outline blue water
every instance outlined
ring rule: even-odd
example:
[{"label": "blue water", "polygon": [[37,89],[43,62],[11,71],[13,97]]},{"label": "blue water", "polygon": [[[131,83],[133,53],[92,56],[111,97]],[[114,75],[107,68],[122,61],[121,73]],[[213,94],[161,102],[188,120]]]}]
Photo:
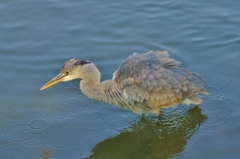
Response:
[{"label": "blue water", "polygon": [[[162,0],[142,1],[101,1],[93,0],[89,1],[45,0],[40,1],[22,0],[2,0],[0,4],[0,89],[0,159],[41,159],[45,151],[50,151],[50,159],[78,159],[82,158],[123,159],[149,159],[158,158],[191,159],[214,158],[223,159],[227,158],[236,159],[240,158],[240,117],[239,86],[240,32],[240,17],[239,2],[231,0],[225,1],[186,1]],[[127,110],[94,101],[84,96],[79,89],[79,81],[75,80],[67,83],[60,83],[44,91],[39,91],[40,87],[57,74],[65,61],[74,57],[89,60],[95,63],[102,72],[102,80],[112,78],[112,74],[118,67],[121,62],[134,52],[144,53],[150,50],[167,50],[174,59],[183,62],[183,66],[202,75],[207,80],[209,96],[203,96],[203,105],[189,107],[180,105],[173,109],[164,110],[162,119],[155,116],[141,117]]]}]

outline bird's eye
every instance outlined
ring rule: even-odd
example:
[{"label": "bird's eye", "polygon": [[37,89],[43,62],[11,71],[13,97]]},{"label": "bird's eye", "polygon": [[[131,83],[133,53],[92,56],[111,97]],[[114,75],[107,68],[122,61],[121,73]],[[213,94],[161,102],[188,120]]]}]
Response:
[{"label": "bird's eye", "polygon": [[66,72],[67,75],[69,72]]}]

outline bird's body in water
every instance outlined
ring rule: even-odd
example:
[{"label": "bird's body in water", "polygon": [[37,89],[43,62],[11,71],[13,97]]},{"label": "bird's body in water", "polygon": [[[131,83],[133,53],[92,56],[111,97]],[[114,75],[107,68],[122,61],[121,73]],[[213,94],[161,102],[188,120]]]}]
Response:
[{"label": "bird's body in water", "polygon": [[180,62],[172,59],[166,51],[151,51],[141,54],[135,53],[127,58],[119,67],[117,71],[113,75],[113,79],[101,82],[101,74],[97,67],[91,62],[86,60],[72,59],[65,62],[61,69],[60,74],[55,77],[41,88],[41,90],[45,89],[59,82],[72,80],[77,78],[81,79],[80,84],[80,88],[83,94],[84,94],[90,98],[113,105],[117,105],[121,107],[130,109],[134,112],[139,114],[146,113],[161,113],[161,108],[166,108],[173,107],[180,103],[188,105],[191,104],[197,105],[202,103],[202,100],[196,94],[201,93],[206,94],[205,90],[207,85],[200,75],[189,71],[180,66]]}]

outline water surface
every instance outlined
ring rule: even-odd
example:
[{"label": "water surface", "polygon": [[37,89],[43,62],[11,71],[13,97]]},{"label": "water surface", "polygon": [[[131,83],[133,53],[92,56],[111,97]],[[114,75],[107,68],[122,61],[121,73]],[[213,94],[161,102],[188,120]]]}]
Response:
[{"label": "water surface", "polygon": [[[240,124],[239,79],[240,21],[239,3],[235,1],[173,1],[128,1],[124,2],[95,0],[89,1],[45,0],[41,1],[21,0],[9,0],[0,2],[0,94],[0,158],[25,159],[42,158],[43,152],[50,152],[50,159],[77,159],[82,158],[123,159],[143,158],[147,159],[172,158],[176,159],[185,158],[201,159],[206,158],[240,158]],[[95,63],[102,72],[102,80],[109,79],[122,61],[134,52],[144,53],[150,50],[168,50],[172,57],[183,62],[183,66],[202,75],[207,80],[209,96],[202,96],[204,101],[202,105],[189,107],[180,105],[173,109],[164,110],[164,116],[160,118],[153,116],[147,116],[143,118],[127,110],[94,101],[84,96],[79,89],[79,81],[75,80],[67,83],[61,83],[43,91],[39,91],[39,88],[58,73],[63,63],[67,60],[74,57],[89,60]]]}]

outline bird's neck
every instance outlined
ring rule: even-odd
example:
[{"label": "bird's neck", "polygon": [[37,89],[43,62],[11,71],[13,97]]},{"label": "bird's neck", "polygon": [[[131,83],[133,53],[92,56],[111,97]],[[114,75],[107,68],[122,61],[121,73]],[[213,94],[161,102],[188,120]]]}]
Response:
[{"label": "bird's neck", "polygon": [[83,94],[84,94],[90,98],[91,98],[98,101],[103,102],[114,105],[123,105],[122,94],[121,90],[118,87],[114,82],[115,81],[109,80],[101,82],[93,81],[82,80],[80,83],[80,88]]}]

